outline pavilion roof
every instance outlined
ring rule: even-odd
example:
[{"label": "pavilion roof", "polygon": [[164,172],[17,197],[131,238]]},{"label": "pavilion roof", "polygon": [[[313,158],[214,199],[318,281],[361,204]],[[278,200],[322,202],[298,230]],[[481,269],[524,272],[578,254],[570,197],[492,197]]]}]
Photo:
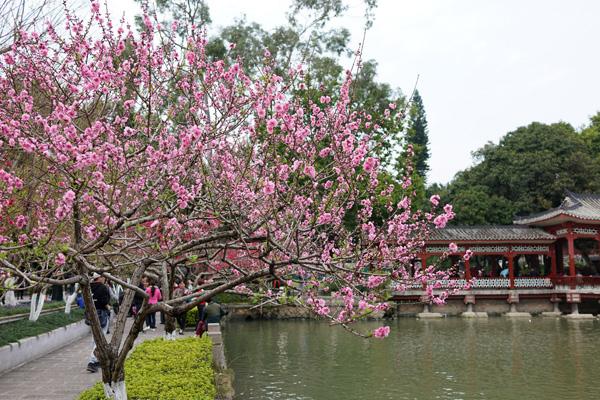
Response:
[{"label": "pavilion roof", "polygon": [[488,226],[453,226],[440,229],[434,229],[429,237],[428,242],[484,242],[489,241],[502,242],[543,241],[552,241],[557,240],[555,236],[538,228],[531,228],[526,226],[504,225],[490,225]]},{"label": "pavilion roof", "polygon": [[559,223],[569,221],[600,222],[600,194],[580,194],[568,192],[560,206],[543,212],[522,217],[517,217],[513,222],[519,225],[535,225],[546,226],[555,223]]}]

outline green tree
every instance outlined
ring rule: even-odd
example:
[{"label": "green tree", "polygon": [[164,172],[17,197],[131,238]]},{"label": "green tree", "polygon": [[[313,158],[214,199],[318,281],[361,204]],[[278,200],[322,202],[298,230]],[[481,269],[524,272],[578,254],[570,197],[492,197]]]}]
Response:
[{"label": "green tree", "polygon": [[[469,224],[495,223],[510,224],[515,215],[524,215],[541,211],[559,205],[563,198],[566,190],[577,192],[600,191],[600,168],[593,145],[597,139],[594,133],[589,131],[585,134],[577,132],[571,125],[561,122],[549,125],[535,122],[505,135],[498,144],[489,143],[472,154],[477,164],[457,174],[451,183],[444,187],[435,187],[431,189],[441,189],[443,201],[453,204],[457,216],[454,223]],[[593,129],[594,122],[588,129]]]},{"label": "green tree", "polygon": [[[418,90],[416,90],[413,97],[410,108],[409,117],[405,140],[405,146],[412,145],[414,153],[413,162],[415,171],[425,182],[427,173],[429,169],[428,161],[430,156],[429,149],[428,127],[425,109],[422,98]],[[406,158],[406,149],[402,156]]]}]

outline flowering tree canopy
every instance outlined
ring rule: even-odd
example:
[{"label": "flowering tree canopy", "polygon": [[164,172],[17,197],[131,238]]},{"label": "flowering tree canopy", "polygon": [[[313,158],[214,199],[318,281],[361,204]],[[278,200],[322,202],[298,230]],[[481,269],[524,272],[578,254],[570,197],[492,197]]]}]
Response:
[{"label": "flowering tree canopy", "polygon": [[[138,34],[122,22],[118,27],[93,4],[91,18],[85,21],[67,13],[64,35],[49,25],[45,36],[24,32],[0,60],[0,173],[0,266],[32,283],[81,284],[96,343],[107,395],[122,399],[123,363],[148,312],[161,310],[171,315],[191,308],[211,296],[226,290],[251,293],[261,278],[275,277],[295,295],[298,303],[337,323],[346,324],[375,310],[384,310],[391,291],[401,291],[413,283],[425,284],[436,273],[431,267],[414,272],[410,266],[432,225],[443,226],[453,214],[450,206],[436,213],[438,198],[432,198],[432,211],[413,211],[409,195],[396,204],[391,198],[393,189],[378,182],[379,162],[372,154],[375,145],[369,133],[378,127],[366,110],[351,110],[352,74],[350,70],[335,102],[325,95],[317,103],[302,99],[303,66],[288,70],[286,80],[275,74],[270,54],[266,50],[260,76],[252,79],[244,73],[243,60],[232,64],[206,59],[204,34],[191,26],[180,43],[181,26],[162,27],[146,15],[143,31]],[[215,277],[189,304],[168,297],[154,306],[145,303],[129,332],[125,332],[125,319],[134,294],[149,297],[137,285],[149,268],[168,273],[170,267],[181,263],[213,272]],[[89,276],[95,271],[123,285],[127,293],[110,343],[102,336],[89,289]],[[372,203],[384,200],[387,215],[374,218]],[[341,308],[331,308],[322,300],[322,293],[340,299]],[[378,337],[387,336],[389,328],[381,327],[372,334]],[[399,118],[394,103],[384,115]]]}]

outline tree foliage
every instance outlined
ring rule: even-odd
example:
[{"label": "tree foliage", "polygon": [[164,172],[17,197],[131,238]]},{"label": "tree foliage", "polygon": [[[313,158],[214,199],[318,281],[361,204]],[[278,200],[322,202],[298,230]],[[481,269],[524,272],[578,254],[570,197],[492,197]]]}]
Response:
[{"label": "tree foliage", "polygon": [[549,209],[560,204],[567,190],[578,192],[600,192],[600,165],[598,158],[598,116],[594,116],[590,125],[580,133],[567,123],[544,124],[535,122],[507,134],[497,144],[489,143],[472,154],[477,164],[469,169],[459,172],[448,186],[431,186],[430,191],[440,191],[443,199],[453,204],[457,215],[454,222],[458,224],[478,224],[489,223],[510,224],[515,215],[524,215]]}]

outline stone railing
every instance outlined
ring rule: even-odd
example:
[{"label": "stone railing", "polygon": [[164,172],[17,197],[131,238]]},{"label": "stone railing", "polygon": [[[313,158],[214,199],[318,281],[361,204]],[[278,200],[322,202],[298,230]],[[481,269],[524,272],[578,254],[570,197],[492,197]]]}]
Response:
[{"label": "stone railing", "polygon": [[227,368],[222,337],[220,325],[219,323],[209,323],[207,333],[213,344],[213,361],[216,367],[221,371]]}]

